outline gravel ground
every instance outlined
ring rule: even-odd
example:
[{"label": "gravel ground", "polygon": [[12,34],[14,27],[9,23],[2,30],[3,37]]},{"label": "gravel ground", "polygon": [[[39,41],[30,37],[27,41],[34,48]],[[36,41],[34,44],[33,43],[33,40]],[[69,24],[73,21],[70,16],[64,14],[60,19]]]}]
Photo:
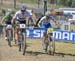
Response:
[{"label": "gravel ground", "polygon": [[[41,41],[39,41],[39,39],[27,39],[28,48],[27,48],[27,51],[25,56],[22,55],[22,52],[20,52],[18,51],[18,46],[14,44],[14,42],[12,42],[12,47],[10,47],[7,45],[7,41],[3,39],[3,37],[2,38],[0,38],[0,61],[75,61],[75,55],[74,54],[75,54],[75,49],[72,48],[70,48],[74,50],[71,52],[69,51],[69,52],[67,52],[67,53],[66,52],[62,52],[64,50],[62,49],[62,51],[61,51],[61,47],[60,50],[58,50],[59,47],[58,46],[59,46],[59,45],[57,45],[57,47],[56,47],[56,52],[61,52],[61,54],[59,54],[59,53],[55,54],[54,56],[48,55],[48,54],[44,53],[44,51],[42,49]],[[55,43],[58,44],[58,42]],[[60,43],[60,46],[62,43]],[[75,46],[75,44],[72,45]],[[73,55],[72,55],[72,52],[73,52]],[[66,53],[66,55],[64,55]],[[65,44],[65,45],[68,46]],[[64,43],[63,44],[64,44]],[[71,46],[72,47],[72,46]],[[57,48],[58,47],[58,48]]]}]

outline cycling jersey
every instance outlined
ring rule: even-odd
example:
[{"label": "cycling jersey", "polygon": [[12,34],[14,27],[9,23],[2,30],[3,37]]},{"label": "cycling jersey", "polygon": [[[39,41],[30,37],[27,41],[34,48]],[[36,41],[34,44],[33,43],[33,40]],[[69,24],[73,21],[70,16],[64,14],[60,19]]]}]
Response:
[{"label": "cycling jersey", "polygon": [[41,22],[41,27],[44,28],[48,28],[53,27],[51,25],[51,21],[55,19],[52,17],[51,17],[47,19],[46,20],[46,16],[44,16],[44,18],[43,16],[39,22],[40,24]]},{"label": "cycling jersey", "polygon": [[49,23],[47,24],[41,24],[41,28],[49,28],[53,26]]},{"label": "cycling jersey", "polygon": [[27,10],[22,14],[23,13],[19,10],[20,11],[17,11],[13,18],[15,18],[17,22],[18,21],[21,23],[27,23],[25,22],[26,20],[26,19],[32,16],[32,13]]},{"label": "cycling jersey", "polygon": [[10,15],[6,15],[2,18],[6,25],[7,24],[11,24],[11,22],[12,16]]}]

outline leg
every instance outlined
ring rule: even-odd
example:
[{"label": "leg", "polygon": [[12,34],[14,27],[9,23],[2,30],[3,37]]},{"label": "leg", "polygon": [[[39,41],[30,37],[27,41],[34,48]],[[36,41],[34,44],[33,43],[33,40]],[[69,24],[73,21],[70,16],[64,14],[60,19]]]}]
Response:
[{"label": "leg", "polygon": [[45,51],[46,53],[47,51],[48,46],[47,39],[47,35],[45,31],[43,34],[43,48]]},{"label": "leg", "polygon": [[16,40],[20,39],[19,38],[18,34],[19,28],[17,26],[14,31],[14,35]]},{"label": "leg", "polygon": [[50,33],[48,40],[49,38],[49,54],[54,55],[55,49],[55,44],[53,39],[53,35],[51,34]]},{"label": "leg", "polygon": [[49,44],[49,49],[48,54],[52,55],[51,54],[51,43],[52,41],[51,36],[52,35],[48,34],[48,38]]}]

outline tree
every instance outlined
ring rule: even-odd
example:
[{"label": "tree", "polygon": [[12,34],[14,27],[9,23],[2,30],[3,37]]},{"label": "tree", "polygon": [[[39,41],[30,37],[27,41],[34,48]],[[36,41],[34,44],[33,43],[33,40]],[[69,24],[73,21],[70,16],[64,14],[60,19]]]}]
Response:
[{"label": "tree", "polygon": [[53,4],[55,3],[55,0],[50,0],[50,3]]},{"label": "tree", "polygon": [[75,7],[75,0],[72,0],[72,4],[71,7]]},{"label": "tree", "polygon": [[14,8],[16,8],[16,0],[14,0]]},{"label": "tree", "polygon": [[3,4],[3,0],[0,0],[0,4],[2,5]]},{"label": "tree", "polygon": [[38,7],[39,9],[40,1],[40,0],[38,0]]},{"label": "tree", "polygon": [[45,12],[47,11],[47,2],[48,1],[44,0],[44,14],[45,16]]}]

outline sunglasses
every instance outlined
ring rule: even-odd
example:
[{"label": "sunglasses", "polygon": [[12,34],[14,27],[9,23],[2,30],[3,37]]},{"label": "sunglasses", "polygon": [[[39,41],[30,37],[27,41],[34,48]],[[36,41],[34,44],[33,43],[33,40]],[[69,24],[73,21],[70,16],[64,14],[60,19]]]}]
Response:
[{"label": "sunglasses", "polygon": [[25,10],[21,10],[21,12],[25,12]]}]

